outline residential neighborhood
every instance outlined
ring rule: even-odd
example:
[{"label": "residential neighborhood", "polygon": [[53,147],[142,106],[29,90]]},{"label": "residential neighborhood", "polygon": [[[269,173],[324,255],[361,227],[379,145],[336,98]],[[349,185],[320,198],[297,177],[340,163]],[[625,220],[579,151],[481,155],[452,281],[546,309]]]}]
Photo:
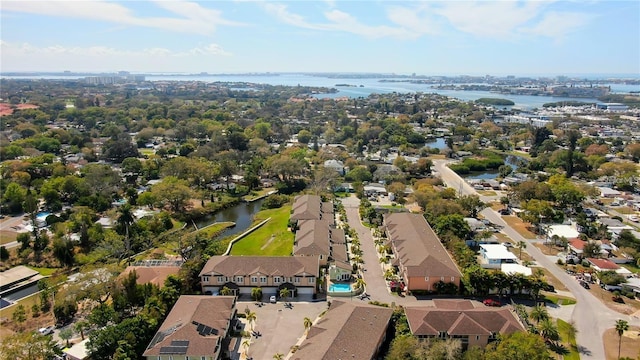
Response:
[{"label": "residential neighborhood", "polygon": [[280,86],[192,81],[149,81],[145,78],[124,76],[115,81],[91,77],[79,82],[1,79],[0,102],[13,111],[0,116],[0,147],[2,178],[0,304],[2,359],[300,359],[506,359],[515,347],[528,359],[566,358],[599,359],[636,358],[640,352],[640,189],[638,177],[640,127],[637,95],[608,96],[596,104],[554,104],[526,111],[455,99],[435,93],[371,94],[365,98],[321,98],[336,89],[305,86]]}]

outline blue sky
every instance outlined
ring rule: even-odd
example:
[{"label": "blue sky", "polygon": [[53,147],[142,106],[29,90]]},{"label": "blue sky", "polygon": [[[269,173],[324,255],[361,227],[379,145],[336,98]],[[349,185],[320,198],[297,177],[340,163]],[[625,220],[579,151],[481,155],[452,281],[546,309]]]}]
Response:
[{"label": "blue sky", "polygon": [[564,1],[339,1],[163,1],[59,1],[1,0],[0,7],[1,38],[0,71],[104,71],[214,73],[270,72],[375,72],[430,75],[477,75],[640,74],[640,1],[594,1],[586,0]]}]

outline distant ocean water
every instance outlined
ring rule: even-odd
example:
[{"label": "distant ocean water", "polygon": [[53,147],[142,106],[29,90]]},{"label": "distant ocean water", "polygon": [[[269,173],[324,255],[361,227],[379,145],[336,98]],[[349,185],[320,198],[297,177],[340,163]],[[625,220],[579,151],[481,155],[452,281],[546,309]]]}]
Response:
[{"label": "distant ocean water", "polygon": [[[515,103],[514,107],[528,109],[542,107],[543,104],[551,102],[570,101],[599,102],[595,98],[570,98],[558,97],[502,94],[485,91],[466,91],[435,89],[432,84],[415,84],[407,82],[381,82],[376,78],[338,78],[286,73],[288,74],[230,75],[179,75],[153,74],[145,76],[148,81],[192,81],[215,82],[244,82],[274,85],[295,86],[299,85],[306,86],[336,88],[339,92],[335,93],[318,95],[319,98],[328,97],[333,98],[346,96],[351,98],[366,97],[373,93],[385,94],[390,93],[413,93],[417,92],[432,93],[448,96],[465,101],[473,101],[483,97],[509,99]],[[614,84],[605,84],[611,86],[612,92],[617,93],[640,92],[640,85]],[[76,79],[84,77],[79,75],[69,76],[3,76],[3,78],[22,79]],[[335,87],[338,84],[346,84],[351,86]]]}]

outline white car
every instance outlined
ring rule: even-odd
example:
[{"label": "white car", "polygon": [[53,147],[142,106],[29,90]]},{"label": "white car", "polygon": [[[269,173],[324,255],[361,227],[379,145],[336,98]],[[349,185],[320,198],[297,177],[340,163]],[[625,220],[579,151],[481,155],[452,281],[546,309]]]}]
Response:
[{"label": "white car", "polygon": [[38,332],[43,335],[50,335],[54,333],[54,327],[52,326],[48,326],[50,327],[44,327],[39,329]]},{"label": "white car", "polygon": [[275,295],[274,296],[270,296],[270,298],[269,302],[272,303],[276,303],[277,301],[277,299]]},{"label": "white car", "polygon": [[629,215],[628,218],[631,221],[636,222],[640,221],[640,217],[639,217],[636,215]]}]

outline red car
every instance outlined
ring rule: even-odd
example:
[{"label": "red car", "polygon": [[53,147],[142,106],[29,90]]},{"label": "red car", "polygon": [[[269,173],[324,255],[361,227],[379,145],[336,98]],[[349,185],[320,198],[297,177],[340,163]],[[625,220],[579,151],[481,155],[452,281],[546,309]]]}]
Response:
[{"label": "red car", "polygon": [[501,306],[501,302],[493,299],[485,299],[483,302],[484,305],[487,306],[499,307]]}]

